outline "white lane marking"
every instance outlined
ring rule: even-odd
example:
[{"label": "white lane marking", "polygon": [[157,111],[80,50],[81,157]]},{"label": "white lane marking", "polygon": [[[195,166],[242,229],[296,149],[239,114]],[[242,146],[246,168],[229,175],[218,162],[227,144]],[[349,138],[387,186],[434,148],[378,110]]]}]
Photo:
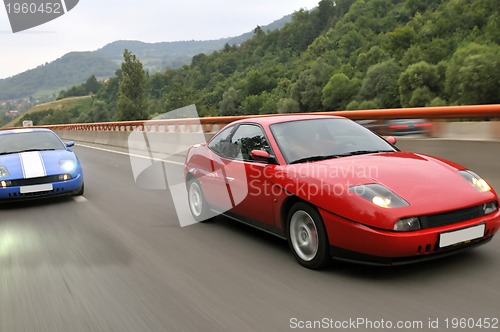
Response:
[{"label": "white lane marking", "polygon": [[32,152],[24,152],[19,154],[24,175],[25,178],[33,178],[46,176],[46,173],[42,158],[39,152],[36,151]]},{"label": "white lane marking", "polygon": [[146,156],[118,151],[91,146],[80,144],[76,144],[76,146],[79,146],[91,149],[118,154],[123,155],[140,158],[157,161],[182,166],[184,166],[184,163],[169,160],[157,158]]}]

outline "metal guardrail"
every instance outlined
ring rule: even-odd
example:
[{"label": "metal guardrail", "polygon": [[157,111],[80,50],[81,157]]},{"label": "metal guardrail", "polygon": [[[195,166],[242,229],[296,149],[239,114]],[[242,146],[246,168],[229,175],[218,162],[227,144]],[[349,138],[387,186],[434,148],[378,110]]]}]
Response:
[{"label": "metal guardrail", "polygon": [[[175,119],[111,122],[52,125],[42,126],[55,130],[109,131],[137,131],[187,132],[199,131],[201,126],[204,132],[212,132],[236,120],[261,116],[273,116],[278,115],[285,116],[291,114],[270,114],[268,115],[240,116],[212,117]],[[448,106],[438,107],[428,107],[393,109],[381,109],[349,111],[333,111],[305,113],[308,114],[314,114],[343,116],[354,120],[369,119],[395,119],[414,118],[437,119],[487,119],[500,118],[500,104],[487,105]]]}]

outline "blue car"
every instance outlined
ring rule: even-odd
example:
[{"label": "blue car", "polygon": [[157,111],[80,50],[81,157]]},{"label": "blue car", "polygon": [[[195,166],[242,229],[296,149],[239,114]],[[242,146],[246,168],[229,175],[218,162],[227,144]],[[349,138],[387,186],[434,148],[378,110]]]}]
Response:
[{"label": "blue car", "polygon": [[63,143],[59,137],[52,131],[48,129],[35,128],[31,129],[17,129],[0,131],[0,201],[21,200],[70,195],[84,195],[84,180],[81,165],[76,155],[69,148],[74,145],[74,142]]}]

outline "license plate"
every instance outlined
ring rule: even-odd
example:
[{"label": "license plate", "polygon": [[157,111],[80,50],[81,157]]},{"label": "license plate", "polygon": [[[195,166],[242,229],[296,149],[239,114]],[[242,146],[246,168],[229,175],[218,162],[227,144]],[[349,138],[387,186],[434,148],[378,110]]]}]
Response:
[{"label": "license plate", "polygon": [[441,248],[473,240],[484,236],[485,224],[479,225],[456,231],[441,233],[439,241],[439,247]]},{"label": "license plate", "polygon": [[53,190],[53,185],[49,183],[50,184],[42,184],[38,185],[24,186],[20,187],[20,192],[21,194],[30,193],[34,193],[38,192],[49,191]]}]

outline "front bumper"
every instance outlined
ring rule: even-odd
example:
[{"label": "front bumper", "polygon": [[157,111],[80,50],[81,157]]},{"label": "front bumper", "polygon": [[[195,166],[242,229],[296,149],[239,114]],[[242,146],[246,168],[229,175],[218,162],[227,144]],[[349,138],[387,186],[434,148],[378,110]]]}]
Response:
[{"label": "front bumper", "polygon": [[[28,192],[24,192],[20,189],[27,186],[13,186],[4,188],[0,187],[0,201],[14,201],[29,200],[49,197],[73,195],[79,192],[83,185],[83,174],[78,174],[77,176],[69,180],[65,181],[52,182],[48,183],[43,183],[33,186],[33,189]],[[50,187],[46,186],[50,184]]]},{"label": "front bumper", "polygon": [[[399,232],[376,229],[344,219],[338,216],[323,210],[320,212],[323,218],[328,235],[331,249],[331,253],[334,258],[371,264],[384,265],[397,265],[417,262],[446,256],[487,243],[493,237],[500,227],[500,211],[478,218],[445,226],[410,232]],[[441,248],[439,244],[440,234],[476,226],[481,224],[485,225],[483,236],[475,239],[461,242]]]}]

